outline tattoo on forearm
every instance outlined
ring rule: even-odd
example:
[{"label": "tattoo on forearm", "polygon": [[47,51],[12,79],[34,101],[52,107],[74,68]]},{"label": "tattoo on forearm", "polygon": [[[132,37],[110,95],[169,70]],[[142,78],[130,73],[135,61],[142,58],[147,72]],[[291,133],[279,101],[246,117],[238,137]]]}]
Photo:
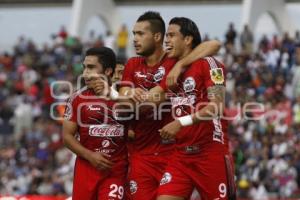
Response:
[{"label": "tattoo on forearm", "polygon": [[225,98],[225,87],[222,85],[217,85],[215,86],[210,87],[207,89],[208,93],[208,99],[212,101],[214,101],[223,102]]}]

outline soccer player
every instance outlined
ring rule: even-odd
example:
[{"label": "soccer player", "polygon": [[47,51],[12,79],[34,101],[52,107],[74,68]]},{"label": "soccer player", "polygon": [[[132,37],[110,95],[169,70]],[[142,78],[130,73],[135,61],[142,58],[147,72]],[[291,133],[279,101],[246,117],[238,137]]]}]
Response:
[{"label": "soccer player", "polygon": [[[120,90],[120,96],[130,96],[135,102],[143,102],[143,95],[152,88],[156,87],[171,69],[168,78],[170,85],[176,83],[177,78],[181,71],[187,65],[200,58],[216,53],[220,47],[219,41],[210,41],[199,45],[189,54],[177,62],[177,59],[171,59],[167,57],[163,47],[163,42],[165,31],[165,24],[159,13],[155,12],[146,12],[138,18],[133,30],[134,38],[134,44],[136,52],[140,57],[131,58],[127,63],[124,72],[122,82],[128,82],[133,83],[133,87],[127,87],[123,85]],[[157,131],[172,119],[170,113],[164,113],[161,120],[154,119],[152,112],[145,112],[137,116],[139,118],[132,123],[130,132],[134,132],[134,139],[128,144],[130,157],[129,162],[129,177],[131,196],[132,200],[152,200],[156,199],[158,186],[168,159],[173,150],[174,140],[163,140]],[[104,86],[94,86],[100,88]]]},{"label": "soccer player", "polygon": [[122,78],[125,66],[124,65],[124,61],[120,59],[117,59],[117,61],[115,69],[111,79],[112,83],[115,83],[122,80]]},{"label": "soccer player", "polygon": [[[170,99],[172,106],[174,120],[166,125],[160,131],[161,138],[168,139],[176,138],[176,143],[174,153],[168,157],[168,164],[162,177],[158,191],[158,200],[183,200],[189,198],[195,186],[199,192],[202,200],[216,200],[227,199],[231,200],[235,199],[235,186],[233,178],[233,173],[232,160],[228,148],[227,121],[222,118],[224,106],[225,82],[225,77],[224,66],[212,57],[207,57],[193,62],[180,76],[178,80],[178,85],[174,88],[168,89],[166,85],[166,79],[162,80],[161,84],[148,92],[148,101],[155,101],[154,94],[166,95]],[[169,57],[176,58],[181,58],[188,54],[200,41],[200,34],[197,27],[194,22],[187,18],[174,18],[170,21],[166,36],[166,46]]]},{"label": "soccer player", "polygon": [[[117,121],[114,112],[114,108],[115,102],[107,98],[102,98],[96,97],[92,87],[95,77],[102,76],[109,81],[116,64],[116,60],[115,55],[111,49],[104,47],[99,48],[92,48],[87,50],[83,65],[84,68],[83,75],[86,86],[73,94],[70,98],[65,113],[65,119],[63,123],[63,137],[66,147],[77,155],[74,174],[73,191],[72,200],[90,200],[105,199],[116,200],[124,199],[124,186],[126,181],[127,169],[126,129],[125,125]],[[79,137],[79,142],[77,139],[77,132]]]},{"label": "soccer player", "polygon": [[[164,113],[162,119],[158,120],[153,117],[153,112],[144,112],[137,116],[139,118],[130,125],[135,134],[134,140],[129,143],[129,153],[130,157],[129,162],[129,178],[131,197],[134,200],[152,200],[156,199],[158,186],[168,159],[173,152],[173,148],[174,140],[165,140],[160,137],[158,130],[162,128],[166,123],[170,121],[170,114]],[[124,72],[122,82],[133,82],[134,88],[123,86],[120,90],[120,95],[131,96],[134,101],[139,102],[143,101],[142,95],[152,88],[158,85],[163,78],[173,67],[177,60],[168,58],[163,49],[163,43],[165,32],[165,24],[159,13],[153,12],[146,12],[138,18],[133,30],[135,51],[140,57],[131,58],[126,65]],[[180,72],[184,66],[189,64],[199,58],[214,54],[219,50],[219,43],[215,41],[200,44],[193,53],[192,52],[180,61],[174,68],[173,75],[171,76],[172,80],[176,79],[176,73]]]}]

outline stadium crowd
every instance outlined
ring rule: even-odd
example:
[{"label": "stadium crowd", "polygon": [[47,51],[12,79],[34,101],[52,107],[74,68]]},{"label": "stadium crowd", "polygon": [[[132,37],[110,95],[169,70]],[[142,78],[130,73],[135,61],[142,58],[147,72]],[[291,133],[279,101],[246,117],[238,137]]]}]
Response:
[{"label": "stadium crowd", "polygon": [[[227,81],[226,112],[231,118],[229,133],[231,150],[235,158],[236,180],[239,197],[258,200],[271,198],[300,197],[300,35],[297,31],[294,37],[286,33],[281,36],[274,35],[272,38],[262,37],[258,44],[254,44],[254,36],[247,26],[239,34],[231,23],[228,30],[225,34],[225,41],[222,49],[217,57],[225,64],[227,71]],[[21,36],[16,44],[13,53],[0,52],[0,194],[20,195],[25,194],[54,195],[71,195],[73,170],[75,156],[63,146],[61,134],[61,120],[53,120],[53,116],[58,117],[62,116],[63,108],[60,103],[64,101],[67,94],[72,93],[66,84],[58,84],[50,85],[59,81],[71,82],[75,89],[78,83],[76,78],[82,71],[82,54],[88,47],[105,45],[113,48],[122,60],[126,59],[126,49],[128,45],[128,33],[125,25],[116,37],[108,32],[105,37],[96,37],[92,31],[87,41],[82,41],[78,38],[70,37],[63,27],[59,33],[53,35],[53,41],[50,46],[45,45],[40,50],[33,41]],[[250,102],[258,104],[263,107],[265,111],[247,112],[241,108]]]}]

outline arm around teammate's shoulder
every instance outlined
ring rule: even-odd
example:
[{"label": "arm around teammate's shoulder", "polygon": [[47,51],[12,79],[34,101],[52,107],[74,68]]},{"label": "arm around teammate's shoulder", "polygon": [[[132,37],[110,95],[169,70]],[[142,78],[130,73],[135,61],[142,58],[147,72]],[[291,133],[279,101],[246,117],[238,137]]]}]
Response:
[{"label": "arm around teammate's shoulder", "polygon": [[177,82],[179,76],[185,67],[187,67],[197,60],[205,57],[210,56],[217,54],[221,47],[221,42],[217,40],[209,40],[211,41],[206,41],[201,43],[196,47],[186,56],[177,62],[167,76],[167,86],[170,87],[174,86]]}]

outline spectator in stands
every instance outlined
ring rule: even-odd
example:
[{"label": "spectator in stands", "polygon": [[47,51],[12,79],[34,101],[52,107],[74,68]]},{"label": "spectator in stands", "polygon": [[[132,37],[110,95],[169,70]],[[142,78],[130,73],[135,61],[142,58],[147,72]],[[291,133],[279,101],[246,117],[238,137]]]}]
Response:
[{"label": "spectator in stands", "polygon": [[110,48],[115,52],[116,46],[116,41],[115,37],[111,32],[109,29],[106,33],[106,35],[104,39],[104,46]]},{"label": "spectator in stands", "polygon": [[298,29],[295,34],[295,39],[294,40],[296,45],[300,45],[300,32]]},{"label": "spectator in stands", "polygon": [[244,29],[240,36],[240,42],[243,50],[248,54],[252,53],[253,43],[254,40],[253,35],[248,26],[249,25],[245,25],[244,28]]},{"label": "spectator in stands", "polygon": [[296,52],[295,57],[296,62],[292,69],[293,78],[292,79],[292,85],[294,97],[296,98],[300,96],[300,44],[298,47],[297,45],[295,52]]},{"label": "spectator in stands", "polygon": [[[227,95],[226,104],[228,105],[227,114],[236,115],[245,102],[260,102],[265,108],[265,116],[262,120],[256,121],[234,118],[230,124],[230,145],[235,158],[238,193],[240,197],[254,199],[258,196],[264,198],[278,197],[287,198],[299,195],[300,188],[300,57],[299,36],[292,40],[286,35],[273,37],[271,41],[265,36],[260,40],[258,49],[254,49],[250,55],[244,55],[243,52],[235,51],[226,45],[220,59],[225,62],[227,74]],[[62,146],[60,124],[50,118],[49,114],[52,103],[60,101],[51,95],[50,86],[55,80],[69,81],[72,85],[76,86],[75,74],[81,70],[79,53],[83,42],[77,39],[71,41],[78,45],[67,45],[61,38],[54,40],[52,44],[46,45],[40,49],[31,41],[24,37],[19,37],[13,53],[0,53],[0,191],[0,195],[9,194],[15,195],[28,194],[71,194],[74,160],[74,156]],[[22,128],[16,144],[14,140],[13,133],[18,126],[13,124],[14,113],[21,111],[23,119],[28,118],[28,113],[33,113],[29,125]],[[235,41],[232,36],[238,34],[234,31],[229,31],[229,41]],[[96,40],[93,46],[103,45],[102,40]],[[29,101],[20,105],[23,98]],[[22,108],[26,103],[29,111]],[[116,81],[121,73],[115,75]],[[248,113],[254,115],[259,115],[259,113]],[[286,92],[289,87],[292,92]],[[268,65],[273,65],[269,69]]]},{"label": "spectator in stands", "polygon": [[14,112],[14,130],[15,140],[18,141],[19,141],[24,133],[24,131],[29,130],[31,130],[33,118],[32,113],[32,106],[28,98],[25,98],[21,100],[21,101],[17,106]]},{"label": "spectator in stands", "polygon": [[227,31],[225,35],[226,40],[225,43],[233,47],[234,47],[235,43],[235,40],[237,36],[237,33],[234,27],[234,24],[231,22],[229,25],[229,29]]},{"label": "spectator in stands", "polygon": [[66,30],[65,26],[61,26],[59,33],[56,35],[64,40],[68,37],[68,34]]},{"label": "spectator in stands", "polygon": [[128,42],[128,32],[127,28],[125,24],[123,24],[118,34],[117,39],[117,49],[118,47],[117,57],[121,59],[126,59],[127,57],[126,53]]}]

